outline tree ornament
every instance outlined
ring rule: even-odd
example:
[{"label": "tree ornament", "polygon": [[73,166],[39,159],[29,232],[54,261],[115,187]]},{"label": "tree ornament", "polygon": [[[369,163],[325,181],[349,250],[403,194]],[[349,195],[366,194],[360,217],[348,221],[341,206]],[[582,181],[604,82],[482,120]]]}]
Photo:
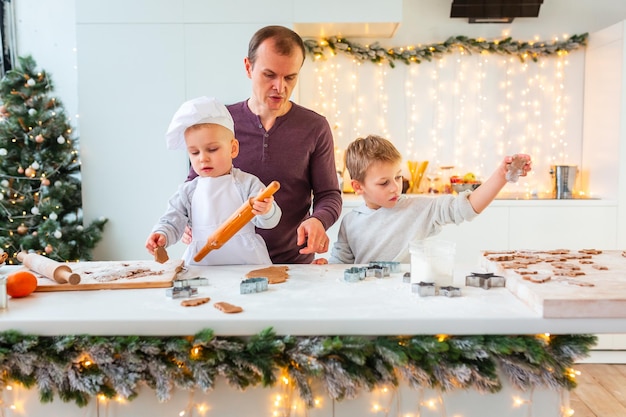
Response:
[{"label": "tree ornament", "polygon": [[19,174],[23,174],[24,172],[24,168],[20,166],[19,166],[17,170],[17,171]]},{"label": "tree ornament", "polygon": [[63,136],[59,136],[57,139],[57,143],[59,144],[63,144],[67,141],[66,140]]},{"label": "tree ornament", "polygon": [[38,236],[38,232],[36,231],[34,231],[30,234],[34,237],[37,237]]},{"label": "tree ornament", "polygon": [[44,137],[40,134],[35,137],[35,141],[38,143],[43,143],[44,141]]},{"label": "tree ornament", "polygon": [[5,156],[9,153],[8,152],[6,148],[0,148],[0,156]]},{"label": "tree ornament", "polygon": [[60,230],[56,230],[54,233],[54,237],[57,239],[60,239],[62,236],[62,232]]},{"label": "tree ornament", "polygon": [[3,187],[7,188],[9,185],[9,181],[5,179],[4,178],[1,182],[0,180],[0,185]]},{"label": "tree ornament", "polygon": [[78,225],[76,228],[77,231],[82,232],[84,229],[85,228],[81,225]]},{"label": "tree ornament", "polygon": [[61,181],[57,180],[56,182],[55,180],[54,186],[56,187],[60,187],[64,184]]},{"label": "tree ornament", "polygon": [[21,235],[25,235],[28,231],[28,227],[22,223],[22,224],[17,227],[17,233]]},{"label": "tree ornament", "polygon": [[38,207],[36,206],[35,206],[31,208],[31,213],[34,215],[38,215],[39,213],[40,212]]},{"label": "tree ornament", "polygon": [[33,168],[29,167],[24,171],[25,176],[30,177],[34,177],[36,175],[36,171]]},{"label": "tree ornament", "polygon": [[36,85],[36,81],[34,79],[30,78],[30,80],[29,78],[26,84],[30,87],[34,86]]},{"label": "tree ornament", "polygon": [[31,167],[35,170],[41,169],[40,168],[40,164],[36,161],[34,161],[31,165]]},{"label": "tree ornament", "polygon": [[50,185],[50,180],[46,178],[43,178],[41,181],[42,186],[46,186],[46,187]]},{"label": "tree ornament", "polygon": [[33,116],[37,114],[37,110],[33,108],[32,108],[28,110],[28,114],[31,116]]},{"label": "tree ornament", "polygon": [[56,213],[55,212],[51,212],[53,213],[50,213],[49,218],[52,220],[56,221],[58,217]]},{"label": "tree ornament", "polygon": [[45,250],[44,248],[46,254],[51,254],[53,252],[53,248],[49,243],[47,246],[46,244]]}]

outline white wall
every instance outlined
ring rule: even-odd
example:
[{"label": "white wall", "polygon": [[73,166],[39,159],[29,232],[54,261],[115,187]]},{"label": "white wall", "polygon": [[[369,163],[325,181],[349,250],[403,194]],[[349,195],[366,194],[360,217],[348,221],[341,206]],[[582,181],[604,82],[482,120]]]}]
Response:
[{"label": "white wall", "polygon": [[[300,0],[275,0],[268,2],[245,0],[222,2],[163,0],[101,1],[93,0],[58,0],[54,2],[31,0],[15,0],[18,11],[18,54],[33,54],[39,65],[50,72],[70,115],[80,112],[80,132],[85,216],[87,220],[102,216],[109,217],[104,238],[94,253],[97,260],[149,258],[144,248],[144,241],[150,229],[164,210],[168,199],[188,172],[185,154],[165,151],[163,133],[173,112],[183,100],[202,94],[215,95],[227,102],[244,99],[248,96],[249,82],[242,69],[249,37],[258,28],[267,24],[294,25],[294,10]],[[596,31],[626,18],[626,4],[621,0],[552,0],[545,2],[538,19],[516,19],[511,25],[470,25],[463,19],[449,19],[449,2],[438,0],[404,0],[403,21],[393,38],[384,41],[392,45],[435,42],[459,34],[475,37],[499,38],[505,30],[516,39],[530,38],[549,39],[558,35]],[[336,12],[359,15],[359,6]],[[183,252],[179,245],[169,252],[174,256]],[[307,80],[301,78],[300,89],[307,89]]]}]

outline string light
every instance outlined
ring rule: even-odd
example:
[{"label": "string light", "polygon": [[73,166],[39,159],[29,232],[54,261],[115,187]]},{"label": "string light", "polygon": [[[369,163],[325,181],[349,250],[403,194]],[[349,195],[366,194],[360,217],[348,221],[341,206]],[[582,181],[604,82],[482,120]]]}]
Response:
[{"label": "string light", "polygon": [[[369,134],[378,134],[389,138],[401,151],[405,160],[429,161],[429,167],[454,166],[453,174],[462,175],[470,171],[484,179],[501,161],[505,154],[528,153],[533,157],[533,170],[516,184],[508,184],[504,191],[527,198],[534,196],[551,196],[553,183],[547,172],[552,164],[576,164],[581,155],[572,153],[572,136],[568,130],[570,122],[570,89],[566,83],[568,72],[583,69],[580,59],[575,69],[569,64],[572,52],[563,51],[541,60],[520,62],[516,56],[484,54],[467,54],[459,47],[460,52],[418,65],[399,66],[392,69],[385,65],[366,65],[357,59],[341,54],[322,60],[305,62],[302,77],[313,80],[312,90],[318,92],[310,98],[303,97],[303,105],[311,107],[327,117],[333,129],[337,159],[343,158],[343,151],[353,139]],[[536,48],[547,46],[535,37]],[[577,100],[582,91],[572,90]],[[580,196],[589,195],[588,190],[580,190]],[[316,75],[307,77],[307,70]]]}]

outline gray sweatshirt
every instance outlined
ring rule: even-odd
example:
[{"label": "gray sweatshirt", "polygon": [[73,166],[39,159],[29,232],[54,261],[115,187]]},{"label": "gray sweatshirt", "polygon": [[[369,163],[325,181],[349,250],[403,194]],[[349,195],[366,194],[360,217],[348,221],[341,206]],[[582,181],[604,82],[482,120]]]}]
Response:
[{"label": "gray sweatshirt", "polygon": [[393,261],[409,263],[410,259],[408,248],[412,240],[427,238],[440,232],[444,224],[457,224],[474,219],[478,214],[474,211],[468,199],[470,190],[458,195],[443,195],[436,197],[417,196],[413,197],[402,196],[393,208],[380,208],[376,210],[367,207],[365,203],[345,215],[341,223],[337,240],[332,249],[329,263],[366,264],[372,261]]}]

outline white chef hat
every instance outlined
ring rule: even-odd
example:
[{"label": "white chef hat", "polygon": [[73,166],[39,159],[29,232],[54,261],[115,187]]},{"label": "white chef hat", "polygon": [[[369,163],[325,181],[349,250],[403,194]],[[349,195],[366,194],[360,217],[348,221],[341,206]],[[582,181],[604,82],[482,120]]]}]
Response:
[{"label": "white chef hat", "polygon": [[169,126],[165,136],[168,149],[173,150],[186,149],[184,133],[187,128],[194,125],[206,123],[217,124],[223,126],[228,129],[234,134],[234,123],[232,118],[226,107],[214,98],[202,96],[183,103],[175,113]]}]

